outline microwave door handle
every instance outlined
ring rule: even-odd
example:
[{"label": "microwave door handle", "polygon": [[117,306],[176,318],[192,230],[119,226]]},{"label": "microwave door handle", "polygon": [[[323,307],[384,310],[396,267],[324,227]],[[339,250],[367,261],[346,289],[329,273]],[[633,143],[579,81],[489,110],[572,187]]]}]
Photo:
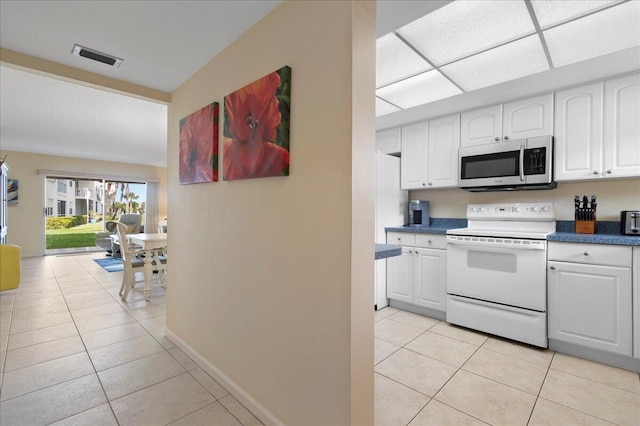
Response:
[{"label": "microwave door handle", "polygon": [[520,179],[523,183],[525,181],[524,170],[524,160],[525,146],[521,144],[520,148],[519,163]]}]

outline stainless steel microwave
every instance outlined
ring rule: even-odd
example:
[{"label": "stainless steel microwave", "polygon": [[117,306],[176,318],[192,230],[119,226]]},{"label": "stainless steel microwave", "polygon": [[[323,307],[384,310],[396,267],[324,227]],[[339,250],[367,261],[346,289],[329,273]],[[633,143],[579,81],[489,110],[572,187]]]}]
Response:
[{"label": "stainless steel microwave", "polygon": [[553,167],[553,136],[548,136],[494,143],[480,146],[463,148],[459,149],[459,182],[458,187],[470,191],[478,192],[485,191],[503,191],[533,189],[553,189],[558,185],[554,182]]}]

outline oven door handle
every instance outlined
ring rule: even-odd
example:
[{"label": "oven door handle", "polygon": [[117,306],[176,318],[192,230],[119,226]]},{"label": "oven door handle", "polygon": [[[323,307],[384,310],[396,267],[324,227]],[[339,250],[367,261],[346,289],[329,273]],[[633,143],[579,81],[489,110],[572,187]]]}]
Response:
[{"label": "oven door handle", "polygon": [[521,145],[520,148],[519,163],[520,179],[523,183],[525,181],[524,168],[524,163],[525,145]]},{"label": "oven door handle", "polygon": [[[465,246],[470,248],[481,247],[493,249],[510,250],[546,250],[546,241],[542,240],[516,240],[500,238],[472,237],[468,240],[462,240],[454,236],[452,239],[449,235],[447,238],[447,244],[463,247]],[[489,239],[494,241],[488,241]]]}]

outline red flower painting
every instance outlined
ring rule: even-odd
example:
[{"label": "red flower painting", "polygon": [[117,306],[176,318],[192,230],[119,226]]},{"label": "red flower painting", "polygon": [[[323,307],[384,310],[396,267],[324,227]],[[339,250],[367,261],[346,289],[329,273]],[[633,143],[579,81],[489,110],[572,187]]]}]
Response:
[{"label": "red flower painting", "polygon": [[290,80],[291,71],[289,67],[285,67],[252,83],[225,97],[225,112],[226,122],[224,143],[223,174],[225,180],[230,180],[289,175],[289,122]]},{"label": "red flower painting", "polygon": [[185,184],[218,181],[218,128],[219,104],[215,102],[180,120],[179,161],[179,184]]}]

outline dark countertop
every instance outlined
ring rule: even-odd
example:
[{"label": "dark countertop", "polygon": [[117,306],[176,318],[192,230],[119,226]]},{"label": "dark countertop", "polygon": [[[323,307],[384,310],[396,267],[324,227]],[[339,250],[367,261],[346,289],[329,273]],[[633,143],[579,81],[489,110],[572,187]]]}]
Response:
[{"label": "dark countertop", "polygon": [[427,234],[445,234],[447,230],[467,227],[467,219],[461,219],[437,218],[432,218],[431,224],[427,226],[408,226],[388,227],[384,228],[386,232],[420,233]]},{"label": "dark countertop", "polygon": [[400,256],[402,253],[402,247],[388,244],[381,244],[375,243],[375,260],[384,259],[391,257]]},{"label": "dark countertop", "polygon": [[596,234],[583,234],[575,233],[575,221],[562,221],[558,220],[556,224],[556,232],[547,237],[548,241],[580,243],[640,246],[640,236],[635,236],[623,235],[619,233],[620,226],[620,222],[614,221],[596,221]]},{"label": "dark countertop", "polygon": [[[619,222],[613,221],[598,221],[596,225],[596,234],[579,234],[575,233],[575,225],[574,221],[561,221],[559,220],[556,227],[557,231],[547,237],[547,241],[580,243],[640,246],[640,236],[635,236],[621,235],[619,232]],[[388,227],[384,228],[386,232],[395,232],[425,234],[446,234],[446,230],[467,227],[467,219],[439,218],[432,218],[432,223],[428,226],[420,226],[412,227],[408,226]]]},{"label": "dark countertop", "polygon": [[616,234],[606,234],[602,233],[590,234],[579,234],[572,232],[558,232],[551,234],[547,237],[547,241],[558,242],[584,243],[595,244],[627,245],[628,246],[640,246],[640,236],[631,236]]}]

